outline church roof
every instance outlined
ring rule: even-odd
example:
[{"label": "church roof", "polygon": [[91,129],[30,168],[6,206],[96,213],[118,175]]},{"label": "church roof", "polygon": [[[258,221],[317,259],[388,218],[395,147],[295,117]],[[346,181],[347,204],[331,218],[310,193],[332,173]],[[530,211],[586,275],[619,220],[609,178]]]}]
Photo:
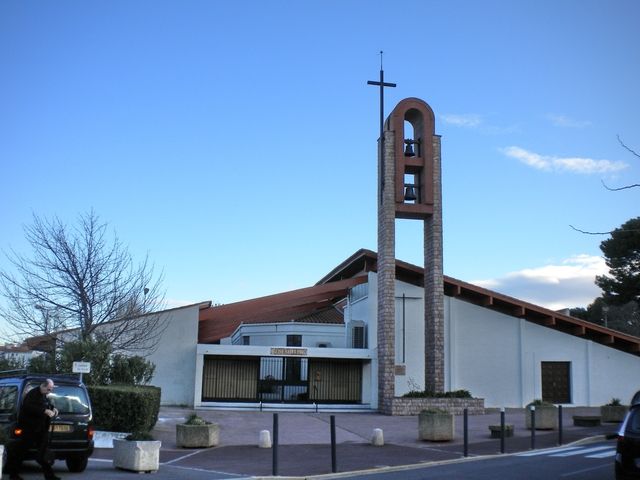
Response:
[{"label": "church roof", "polygon": [[[549,328],[640,356],[640,338],[614,330],[505,295],[444,275],[444,291],[445,295],[452,297],[512,316]],[[321,279],[317,285],[328,284],[355,276],[363,275],[370,271],[377,272],[377,253],[366,249],[360,249]],[[400,260],[396,260],[396,278],[411,284],[423,287],[424,279],[424,268]]]},{"label": "church roof", "polygon": [[341,302],[348,294],[350,287],[367,282],[367,276],[362,276],[338,281],[244,301],[201,309],[199,315],[198,343],[217,343],[220,339],[230,336],[240,324],[255,323],[298,322],[339,324],[343,323],[342,307]]}]

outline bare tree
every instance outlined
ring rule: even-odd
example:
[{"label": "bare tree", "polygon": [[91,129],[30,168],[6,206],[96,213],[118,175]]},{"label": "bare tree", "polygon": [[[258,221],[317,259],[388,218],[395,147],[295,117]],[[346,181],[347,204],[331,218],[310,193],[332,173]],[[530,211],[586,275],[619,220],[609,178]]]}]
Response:
[{"label": "bare tree", "polygon": [[165,327],[165,320],[161,314],[149,313],[161,309],[164,297],[161,290],[162,275],[156,276],[147,256],[137,265],[116,235],[107,236],[107,224],[100,221],[97,215],[92,211],[80,216],[77,226],[69,227],[56,218],[49,220],[34,215],[33,224],[25,227],[25,236],[32,249],[32,255],[28,257],[12,251],[4,254],[13,267],[12,271],[0,271],[0,293],[7,299],[7,305],[0,308],[0,312],[18,336],[53,336],[59,341],[98,339],[109,341],[114,351],[131,351],[152,353]]},{"label": "bare tree", "polygon": [[[636,188],[640,187],[640,184],[636,183],[637,184],[632,184],[621,186],[623,187],[612,188],[606,185],[603,180],[603,184],[606,189],[612,191],[618,191],[627,189]],[[622,147],[628,151],[633,155],[640,159],[640,154],[639,154],[628,146],[621,140],[619,136],[617,136],[618,141]]]},{"label": "bare tree", "polygon": [[[612,191],[620,191],[635,188],[640,188],[640,184],[637,183],[633,184],[624,185],[620,187],[615,188],[607,186],[603,180],[601,181],[605,189]],[[591,235],[605,235],[612,234],[614,231],[605,231],[601,232],[587,231],[579,229],[572,225],[568,225],[573,229],[580,233]],[[618,135],[617,137],[618,141],[623,148],[639,159],[640,159],[640,154],[635,151],[625,144]],[[636,230],[630,230],[633,231],[638,231]]]}]

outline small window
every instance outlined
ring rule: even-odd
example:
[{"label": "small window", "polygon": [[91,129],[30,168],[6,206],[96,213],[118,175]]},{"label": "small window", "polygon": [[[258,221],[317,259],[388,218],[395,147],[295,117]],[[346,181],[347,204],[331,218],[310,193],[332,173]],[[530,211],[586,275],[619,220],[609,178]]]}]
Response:
[{"label": "small window", "polygon": [[302,335],[287,335],[287,346],[294,347],[298,347],[302,346]]},{"label": "small window", "polygon": [[242,336],[242,345],[250,345],[250,336],[244,335],[246,336]]},{"label": "small window", "polygon": [[352,332],[352,348],[366,348],[365,326],[354,326]]}]

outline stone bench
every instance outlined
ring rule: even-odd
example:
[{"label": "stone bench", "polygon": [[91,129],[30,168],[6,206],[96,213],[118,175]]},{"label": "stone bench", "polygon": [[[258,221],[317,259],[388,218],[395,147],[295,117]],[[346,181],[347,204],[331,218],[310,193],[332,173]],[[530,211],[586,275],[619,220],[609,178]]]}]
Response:
[{"label": "stone bench", "polygon": [[[491,438],[501,438],[501,426],[502,425],[499,424],[495,425],[489,425],[489,429],[491,433]],[[513,435],[514,428],[513,424],[506,424],[504,425],[505,429],[505,437],[512,437]]]},{"label": "stone bench", "polygon": [[598,416],[577,415],[573,417],[574,426],[589,427],[601,426],[601,418],[602,417]]}]

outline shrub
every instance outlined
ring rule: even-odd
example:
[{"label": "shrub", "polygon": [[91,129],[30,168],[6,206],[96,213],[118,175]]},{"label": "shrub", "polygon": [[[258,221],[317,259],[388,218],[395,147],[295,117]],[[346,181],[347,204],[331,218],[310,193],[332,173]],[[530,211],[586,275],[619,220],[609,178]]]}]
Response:
[{"label": "shrub", "polygon": [[468,390],[460,390],[444,392],[431,392],[424,390],[426,391],[411,391],[403,395],[403,397],[408,398],[473,398],[471,394]]},{"label": "shrub", "polygon": [[187,425],[207,425],[211,423],[202,418],[197,415],[198,414],[192,413],[187,419],[184,424]]},{"label": "shrub", "polygon": [[541,399],[534,399],[533,401],[526,405],[526,408],[529,409],[529,407],[533,406],[538,407],[552,407],[556,406],[552,403],[545,401]]},{"label": "shrub", "polygon": [[103,385],[108,383],[110,372],[110,356],[112,352],[112,347],[108,341],[87,339],[67,342],[63,345],[59,352],[57,362],[57,373],[72,373],[72,365],[74,361],[85,361],[91,363],[91,372],[83,375],[83,382],[88,385]]},{"label": "shrub", "polygon": [[420,414],[447,414],[450,413],[446,411],[446,410],[438,408],[430,408],[428,409],[424,409],[420,411]]},{"label": "shrub", "polygon": [[111,365],[110,380],[112,384],[141,385],[147,385],[151,380],[155,371],[155,365],[151,362],[146,360],[142,357],[138,356],[128,356],[117,354],[112,356]]},{"label": "shrub", "polygon": [[621,400],[618,398],[612,398],[610,402],[605,405],[606,406],[621,406]]},{"label": "shrub", "polygon": [[55,360],[55,356],[49,353],[46,353],[41,355],[35,356],[30,359],[28,365],[28,369],[29,373],[44,374],[57,373],[57,368]]},{"label": "shrub", "polygon": [[160,388],[151,386],[89,386],[89,392],[92,402],[96,429],[109,431],[132,432],[137,431],[148,432],[153,428],[158,419],[160,404]]}]

